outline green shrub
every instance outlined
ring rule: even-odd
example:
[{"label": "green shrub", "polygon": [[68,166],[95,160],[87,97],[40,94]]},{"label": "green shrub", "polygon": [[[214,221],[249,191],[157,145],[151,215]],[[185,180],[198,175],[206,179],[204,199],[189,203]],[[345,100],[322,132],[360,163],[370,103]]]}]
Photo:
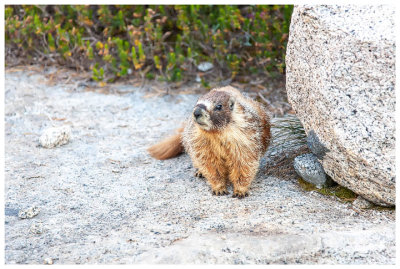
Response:
[{"label": "green shrub", "polygon": [[[252,75],[272,77],[285,73],[284,60],[292,6],[267,6],[263,5],[241,6],[196,5],[180,6],[148,6],[104,5],[94,6],[72,5],[25,5],[21,6],[9,5],[5,9],[5,25],[6,59],[12,55],[17,55],[29,62],[34,62],[34,57],[45,57],[70,66],[92,70],[93,79],[100,81],[105,80],[110,81],[137,72],[149,78],[156,77],[170,81],[193,80],[198,72],[197,65],[202,62],[211,62],[215,67],[208,77],[222,79]],[[202,80],[208,74],[202,74]]]}]

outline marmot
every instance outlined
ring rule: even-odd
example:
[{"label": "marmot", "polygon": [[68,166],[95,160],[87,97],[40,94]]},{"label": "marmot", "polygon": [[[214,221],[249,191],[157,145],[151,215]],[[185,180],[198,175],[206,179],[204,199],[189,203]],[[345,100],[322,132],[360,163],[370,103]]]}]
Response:
[{"label": "marmot", "polygon": [[242,95],[240,91],[230,86],[214,89],[198,99],[192,114],[186,121],[183,128],[179,129],[177,135],[170,137],[148,149],[151,156],[161,160],[173,157],[185,150],[190,156],[199,176],[204,176],[210,184],[214,195],[228,195],[227,186],[230,181],[233,185],[233,197],[243,198],[249,194],[248,189],[258,170],[260,160],[266,151],[270,141],[270,120],[265,108],[262,104]]}]

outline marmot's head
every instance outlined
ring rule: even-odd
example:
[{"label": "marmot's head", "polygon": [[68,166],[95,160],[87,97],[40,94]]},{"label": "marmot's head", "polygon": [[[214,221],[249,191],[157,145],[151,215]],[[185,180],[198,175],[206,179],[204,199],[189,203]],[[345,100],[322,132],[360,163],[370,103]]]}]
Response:
[{"label": "marmot's head", "polygon": [[220,91],[212,91],[199,98],[199,99],[194,108],[193,113],[193,118],[195,123],[202,129],[208,131],[219,130],[227,126],[231,122],[232,118],[232,112],[234,108],[235,102],[234,98],[226,92]]}]

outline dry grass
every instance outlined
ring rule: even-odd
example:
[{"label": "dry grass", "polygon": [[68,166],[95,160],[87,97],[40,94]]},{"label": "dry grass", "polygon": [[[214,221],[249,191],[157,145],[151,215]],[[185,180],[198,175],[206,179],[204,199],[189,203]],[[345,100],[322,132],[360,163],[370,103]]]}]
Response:
[{"label": "dry grass", "polygon": [[281,178],[287,180],[292,179],[297,177],[297,174],[294,169],[293,164],[294,158],[302,154],[311,153],[307,146],[304,146],[299,148],[295,148],[292,150],[281,152],[281,154],[277,154],[273,156],[271,156],[265,167],[265,175]]},{"label": "dry grass", "polygon": [[302,154],[310,153],[310,151],[306,144],[306,135],[300,121],[294,116],[290,115],[287,115],[282,118],[274,118],[272,121],[272,142],[269,150],[268,161],[266,165],[266,175],[273,176],[285,179],[292,179],[298,177],[293,167],[294,158]]}]

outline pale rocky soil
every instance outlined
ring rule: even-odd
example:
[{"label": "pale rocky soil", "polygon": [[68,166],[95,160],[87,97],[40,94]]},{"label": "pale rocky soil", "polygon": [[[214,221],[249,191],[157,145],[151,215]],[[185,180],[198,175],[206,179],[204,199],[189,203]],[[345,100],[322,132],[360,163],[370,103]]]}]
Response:
[{"label": "pale rocky soil", "polygon": [[[265,176],[264,166],[270,161],[271,151],[267,153],[258,176],[252,186],[250,197],[241,200],[227,196],[213,197],[205,180],[196,178],[189,157],[185,154],[171,160],[159,161],[150,158],[146,151],[148,146],[173,132],[190,112],[199,95],[187,94],[148,97],[151,92],[129,85],[113,84],[111,94],[89,91],[68,75],[56,83],[49,83],[47,79],[52,71],[39,72],[22,69],[7,69],[5,78],[5,264],[40,264],[44,263],[69,264],[182,263],[251,264],[395,264],[395,210],[360,210],[333,197],[305,191],[299,186],[295,177],[289,180]],[[68,144],[50,149],[39,147],[39,135],[48,127],[69,125],[73,137]],[[18,217],[18,211],[37,205],[41,212],[32,218],[22,219]]]}]

